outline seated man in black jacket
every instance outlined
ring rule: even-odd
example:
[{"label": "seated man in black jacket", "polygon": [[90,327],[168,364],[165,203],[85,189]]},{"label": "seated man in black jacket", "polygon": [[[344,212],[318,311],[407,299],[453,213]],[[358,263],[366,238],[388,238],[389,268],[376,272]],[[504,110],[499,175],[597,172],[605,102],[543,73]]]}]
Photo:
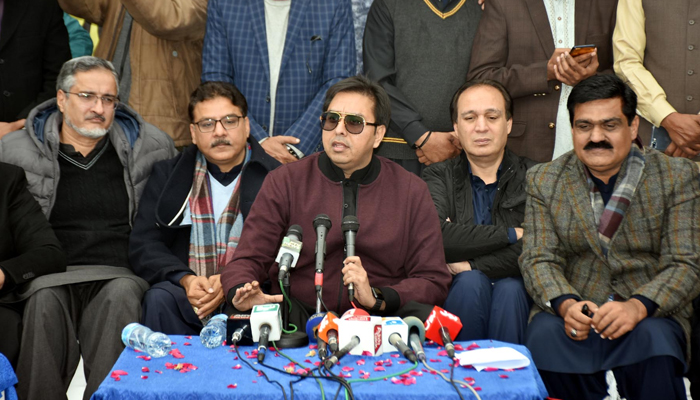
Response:
[{"label": "seated man in black jacket", "polygon": [[441,222],[447,267],[454,276],[444,308],[461,318],[463,326],[457,340],[495,339],[513,343],[523,343],[531,301],[527,294],[519,271],[518,260],[521,250],[522,225],[526,197],[524,188],[526,171],[534,162],[517,156],[505,148],[512,125],[512,103],[510,95],[500,83],[488,80],[466,82],[454,95],[451,106],[453,124],[464,151],[459,157],[432,165],[424,171],[423,176],[428,185]]},{"label": "seated man in black jacket", "polygon": [[154,330],[171,334],[200,334],[203,319],[221,309],[225,299],[220,280],[220,269],[232,258],[246,217],[267,173],[280,164],[265,152],[255,139],[251,140],[246,99],[234,85],[221,82],[205,82],[192,93],[189,106],[190,128],[193,144],[173,159],[155,164],[141,200],[138,214],[130,238],[129,258],[134,272],[152,285],[143,298],[143,323]]},{"label": "seated man in black jacket", "polygon": [[25,299],[21,295],[22,289],[26,283],[36,277],[53,273],[64,272],[66,268],[66,258],[60,244],[42,210],[27,188],[27,182],[23,169],[9,164],[0,163],[0,238],[0,320],[2,324],[0,331],[0,352],[8,358],[13,367],[16,367],[20,346],[22,323],[22,313]]}]

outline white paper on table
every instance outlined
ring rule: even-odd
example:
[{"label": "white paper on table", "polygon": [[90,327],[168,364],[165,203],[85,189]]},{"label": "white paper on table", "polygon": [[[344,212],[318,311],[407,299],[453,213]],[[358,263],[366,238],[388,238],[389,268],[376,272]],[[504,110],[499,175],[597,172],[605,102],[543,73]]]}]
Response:
[{"label": "white paper on table", "polygon": [[488,348],[476,349],[462,352],[456,355],[461,365],[472,365],[478,372],[485,368],[490,367],[502,369],[513,369],[526,367],[530,365],[530,359],[521,353],[514,349],[509,347],[502,347],[498,348]]}]

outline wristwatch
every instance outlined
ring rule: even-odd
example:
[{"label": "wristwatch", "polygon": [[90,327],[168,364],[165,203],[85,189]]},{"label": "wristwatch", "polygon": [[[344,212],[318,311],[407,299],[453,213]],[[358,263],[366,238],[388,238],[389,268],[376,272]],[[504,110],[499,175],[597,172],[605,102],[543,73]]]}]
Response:
[{"label": "wristwatch", "polygon": [[373,307],[369,310],[372,313],[378,313],[381,309],[381,307],[384,301],[384,297],[381,290],[377,288],[371,287],[372,293],[375,299],[375,303]]}]

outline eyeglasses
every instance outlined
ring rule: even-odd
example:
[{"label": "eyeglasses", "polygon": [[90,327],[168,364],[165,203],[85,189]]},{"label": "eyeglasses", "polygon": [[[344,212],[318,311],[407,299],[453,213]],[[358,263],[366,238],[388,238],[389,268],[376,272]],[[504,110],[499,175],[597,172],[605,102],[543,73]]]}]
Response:
[{"label": "eyeglasses", "polygon": [[340,121],[344,120],[346,130],[352,134],[361,134],[365,126],[365,125],[378,126],[380,124],[367,122],[364,117],[360,115],[343,113],[333,111],[323,112],[320,118],[320,121],[322,129],[327,131],[331,131],[335,129]]},{"label": "eyeglasses", "polygon": [[216,127],[216,124],[220,122],[222,126],[226,130],[231,130],[237,128],[239,124],[239,120],[245,117],[236,115],[229,115],[218,120],[209,118],[201,120],[195,123],[199,129],[203,133],[209,133],[215,131]]},{"label": "eyeglasses", "polygon": [[87,105],[95,105],[98,98],[100,99],[104,108],[115,108],[119,101],[116,96],[108,95],[99,95],[92,93],[81,92],[77,93],[71,92],[65,92],[63,93],[76,95],[81,101],[83,103]]}]

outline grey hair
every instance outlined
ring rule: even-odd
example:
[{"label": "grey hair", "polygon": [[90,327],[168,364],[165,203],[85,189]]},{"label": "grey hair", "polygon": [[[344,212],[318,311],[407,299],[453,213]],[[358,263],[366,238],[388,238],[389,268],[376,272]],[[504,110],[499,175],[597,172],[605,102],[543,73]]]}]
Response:
[{"label": "grey hair", "polygon": [[97,69],[104,69],[110,71],[114,77],[117,90],[117,97],[119,94],[119,79],[118,74],[111,62],[103,59],[91,56],[84,56],[80,57],[74,58],[64,63],[57,77],[56,90],[60,90],[64,92],[69,92],[75,83],[75,74],[79,72],[85,72]]}]

